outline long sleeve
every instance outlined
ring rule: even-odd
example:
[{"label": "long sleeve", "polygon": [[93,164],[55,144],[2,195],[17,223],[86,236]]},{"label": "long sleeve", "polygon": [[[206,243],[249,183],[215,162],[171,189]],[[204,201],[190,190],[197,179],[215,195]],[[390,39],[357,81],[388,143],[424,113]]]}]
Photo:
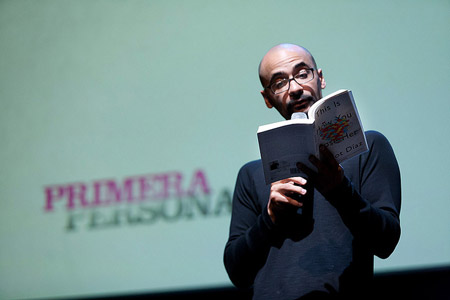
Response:
[{"label": "long sleeve", "polygon": [[391,146],[386,138],[378,132],[370,131],[366,133],[369,142],[369,151],[359,157],[359,179],[354,181],[359,182],[359,186],[355,186],[347,177],[338,188],[330,192],[326,197],[338,211],[346,225],[354,235],[370,249],[372,253],[381,258],[386,258],[394,251],[400,236],[400,223],[399,218],[401,202],[401,182],[398,164]]},{"label": "long sleeve", "polygon": [[251,286],[258,271],[264,264],[271,246],[271,239],[275,236],[277,231],[268,214],[266,207],[262,207],[256,203],[254,198],[256,194],[253,176],[257,176],[252,167],[255,162],[245,165],[239,172],[233,197],[232,219],[230,227],[230,236],[225,248],[224,259],[225,266],[231,280],[237,287],[247,287]]}]

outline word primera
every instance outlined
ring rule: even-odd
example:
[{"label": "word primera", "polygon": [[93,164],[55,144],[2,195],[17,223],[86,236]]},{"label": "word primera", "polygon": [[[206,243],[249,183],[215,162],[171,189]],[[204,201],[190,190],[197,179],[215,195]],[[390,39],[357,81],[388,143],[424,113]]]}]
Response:
[{"label": "word primera", "polygon": [[68,212],[77,209],[103,207],[107,206],[124,204],[139,203],[150,201],[159,201],[176,198],[177,199],[193,197],[209,196],[211,192],[205,173],[201,170],[196,170],[188,180],[179,172],[171,172],[155,174],[140,175],[124,178],[122,182],[111,179],[95,180],[91,182],[81,182],[46,186],[44,189],[45,197],[44,211],[51,212],[64,207]]}]

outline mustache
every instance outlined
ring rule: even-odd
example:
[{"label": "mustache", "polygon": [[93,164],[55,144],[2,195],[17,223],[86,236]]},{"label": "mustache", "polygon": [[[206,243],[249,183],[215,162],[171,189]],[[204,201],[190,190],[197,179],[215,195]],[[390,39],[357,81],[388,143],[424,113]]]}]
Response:
[{"label": "mustache", "polygon": [[310,96],[308,97],[302,98],[295,100],[289,101],[287,105],[287,108],[290,112],[293,108],[293,106],[298,104],[301,103],[305,105],[310,103],[314,103],[314,98]]}]

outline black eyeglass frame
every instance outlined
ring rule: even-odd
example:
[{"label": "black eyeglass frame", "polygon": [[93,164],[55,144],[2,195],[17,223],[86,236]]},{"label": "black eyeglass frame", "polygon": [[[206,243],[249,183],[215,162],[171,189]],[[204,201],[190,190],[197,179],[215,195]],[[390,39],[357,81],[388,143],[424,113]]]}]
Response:
[{"label": "black eyeglass frame", "polygon": [[[295,79],[295,76],[292,77],[294,78],[288,79],[282,79],[288,81],[287,85],[288,87],[287,89],[277,93],[273,91],[272,87],[270,87],[276,83],[274,82],[270,83],[269,85],[265,87],[265,89],[269,89],[273,94],[279,94],[289,91],[291,81],[294,80],[297,84],[302,85],[311,81],[314,79],[314,72],[315,68],[303,68],[299,71],[304,70],[308,70],[312,72],[312,78],[306,82],[300,83]],[[297,73],[296,77],[298,75]]]}]

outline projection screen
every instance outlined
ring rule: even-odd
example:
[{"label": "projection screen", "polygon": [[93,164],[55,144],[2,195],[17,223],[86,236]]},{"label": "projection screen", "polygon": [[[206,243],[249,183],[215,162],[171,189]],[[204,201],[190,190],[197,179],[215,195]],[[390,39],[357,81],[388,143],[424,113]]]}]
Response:
[{"label": "projection screen", "polygon": [[283,120],[276,111],[267,109],[261,96],[257,70],[260,59],[270,47],[283,42],[301,44],[312,52],[327,81],[325,95],[340,89],[352,89],[365,130],[379,130],[390,140],[399,163],[402,179],[401,239],[394,253],[386,260],[376,259],[375,272],[450,265],[449,217],[450,201],[448,138],[450,43],[448,38],[450,5],[447,1],[78,1],[0,1],[0,137],[1,141],[0,206],[0,298],[37,298],[147,293],[231,286],[221,260],[228,233],[231,199],[238,170],[244,163],[259,158],[256,130],[261,125]]}]

